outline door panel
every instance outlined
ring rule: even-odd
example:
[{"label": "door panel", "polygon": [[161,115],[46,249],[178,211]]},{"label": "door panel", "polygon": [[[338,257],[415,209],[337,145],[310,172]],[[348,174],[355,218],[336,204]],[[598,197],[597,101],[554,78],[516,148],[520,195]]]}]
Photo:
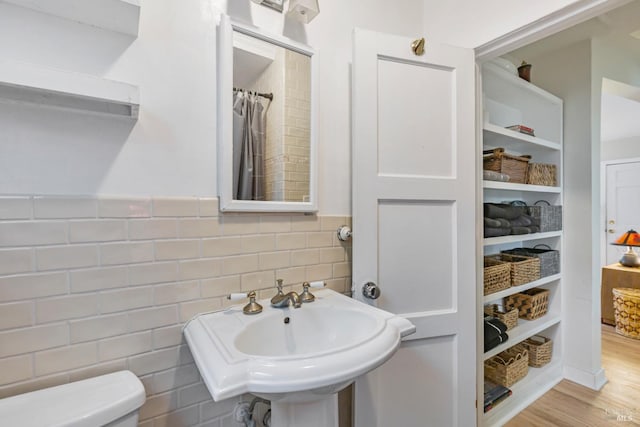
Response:
[{"label": "door panel", "polygon": [[[456,353],[456,338],[453,335],[409,342],[402,346],[390,361],[380,371],[379,379],[382,391],[379,405],[383,406],[379,426],[412,426],[419,427],[456,425],[456,406],[451,403],[456,401],[456,361],[448,356]],[[411,415],[410,419],[399,422],[395,415],[399,410]],[[398,403],[397,396],[398,390],[403,390],[403,400]],[[435,394],[433,384],[440,384]],[[416,381],[416,373],[420,373],[420,381]],[[394,405],[386,410],[385,405]]]},{"label": "door panel", "polygon": [[[378,120],[379,130],[378,138],[379,152],[385,155],[379,155],[379,174],[452,176],[452,158],[453,112],[451,105],[453,70],[431,67],[427,64],[405,63],[382,57],[378,62],[378,94],[379,116],[382,120]],[[443,100],[442,104],[434,105],[432,101],[434,97]],[[383,120],[392,116],[395,120]],[[416,128],[415,123],[423,123]],[[428,128],[428,135],[423,134]]]},{"label": "door panel", "polygon": [[[415,56],[410,49],[412,39],[359,30],[354,33],[353,94],[353,285],[354,297],[408,318],[417,326],[416,333],[405,338],[398,352],[384,365],[357,380],[355,386],[355,423],[356,427],[471,426],[476,423],[475,230],[475,127],[474,54],[469,50],[429,43],[423,56]],[[382,296],[374,302],[362,297],[361,286],[368,281],[376,282],[382,290]]]},{"label": "door panel", "polygon": [[455,257],[451,236],[455,234],[454,220],[455,216],[453,204],[449,202],[429,201],[416,202],[412,201],[380,201],[379,210],[379,221],[380,227],[378,240],[379,250],[379,283],[404,283],[403,291],[412,297],[406,298],[396,298],[386,293],[382,294],[379,303],[386,310],[396,313],[409,313],[453,308],[452,262]]}]

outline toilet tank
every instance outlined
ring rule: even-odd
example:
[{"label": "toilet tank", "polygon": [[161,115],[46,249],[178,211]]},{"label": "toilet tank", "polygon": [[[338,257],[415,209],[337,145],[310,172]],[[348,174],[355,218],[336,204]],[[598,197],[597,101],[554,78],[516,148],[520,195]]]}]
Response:
[{"label": "toilet tank", "polygon": [[119,427],[136,427],[138,410],[145,401],[145,390],[139,379],[131,371],[120,371],[114,373],[19,395],[0,400],[0,424],[8,426],[33,427],[96,427],[100,426]]}]

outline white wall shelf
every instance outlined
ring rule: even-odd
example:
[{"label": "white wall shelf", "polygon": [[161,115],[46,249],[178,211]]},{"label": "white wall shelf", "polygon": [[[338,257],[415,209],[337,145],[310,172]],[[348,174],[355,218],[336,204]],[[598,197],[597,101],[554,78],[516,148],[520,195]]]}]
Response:
[{"label": "white wall shelf", "polygon": [[494,237],[487,238],[483,239],[483,245],[486,246],[497,245],[509,243],[513,243],[536,240],[558,237],[562,236],[562,231],[555,231],[553,232],[535,233],[519,235],[510,235]]},{"label": "white wall shelf", "polygon": [[483,188],[486,189],[502,190],[513,191],[524,191],[528,192],[549,193],[553,193],[558,194],[562,192],[561,187],[544,186],[540,185],[524,184],[507,182],[495,181],[483,180]]},{"label": "white wall shelf", "polygon": [[549,141],[501,127],[491,123],[485,123],[483,128],[484,132],[484,142],[485,146],[498,147],[503,147],[507,144],[513,151],[524,154],[528,152],[543,149],[560,151],[562,146],[558,143]]},{"label": "white wall shelf", "polygon": [[137,119],[139,107],[139,92],[136,86],[91,75],[48,68],[20,62],[5,60],[0,60],[0,101],[33,104],[54,108],[96,114]]},{"label": "white wall shelf", "polygon": [[[495,81],[499,81],[502,86],[502,90],[519,90],[520,94],[525,93],[551,106],[554,106],[563,101],[556,96],[533,84],[524,80],[502,68],[491,63],[485,63],[483,66],[484,75],[491,74],[495,77]],[[495,93],[493,88],[488,88],[490,92]]]},{"label": "white wall shelf", "polygon": [[138,33],[140,10],[140,0],[2,0],[5,2],[47,14],[107,30],[137,37]]},{"label": "white wall shelf", "polygon": [[490,294],[484,296],[484,300],[483,303],[486,304],[493,302],[513,294],[522,292],[529,289],[542,286],[550,283],[557,282],[561,277],[560,273],[555,275],[547,276],[532,282],[531,282],[518,286],[511,287],[501,291]]}]

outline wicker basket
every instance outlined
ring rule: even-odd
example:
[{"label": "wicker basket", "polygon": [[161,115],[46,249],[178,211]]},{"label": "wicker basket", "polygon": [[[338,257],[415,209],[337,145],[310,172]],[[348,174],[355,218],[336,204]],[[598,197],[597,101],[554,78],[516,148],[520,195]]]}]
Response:
[{"label": "wicker basket", "polygon": [[484,362],[484,377],[496,383],[506,387],[510,387],[518,381],[526,376],[528,372],[528,350],[523,344],[518,344],[490,358]]},{"label": "wicker basket", "polygon": [[558,250],[551,249],[548,245],[541,244],[535,246],[532,248],[518,248],[502,251],[504,253],[508,254],[525,256],[538,258],[540,261],[540,277],[545,277],[557,274],[560,272],[560,254]]},{"label": "wicker basket", "polygon": [[509,263],[486,256],[484,258],[484,295],[490,294],[509,288],[511,285],[511,280],[510,276],[511,268]]},{"label": "wicker basket", "polygon": [[553,344],[552,339],[537,335],[525,340],[522,344],[528,349],[529,355],[529,366],[534,367],[541,367],[547,364],[551,361]]},{"label": "wicker basket", "polygon": [[507,310],[497,304],[491,304],[484,306],[484,313],[489,316],[494,317],[498,319],[506,325],[508,331],[517,326],[518,318],[519,311],[514,308],[510,310]]},{"label": "wicker basket", "polygon": [[508,309],[518,308],[519,312],[519,317],[529,320],[533,320],[543,316],[547,313],[549,296],[549,290],[538,288],[533,288],[522,292],[514,294],[505,298],[505,307]]},{"label": "wicker basket", "polygon": [[527,180],[527,184],[539,185],[546,186],[557,186],[557,169],[556,165],[552,164],[530,163],[528,165]]},{"label": "wicker basket", "polygon": [[539,227],[540,232],[549,232],[562,230],[562,206],[553,206],[548,202],[544,200],[536,201],[533,206],[528,206],[527,209],[529,214],[533,220],[533,224]]},{"label": "wicker basket", "polygon": [[537,280],[540,278],[540,260],[537,258],[502,253],[500,254],[493,255],[489,257],[499,261],[509,262],[510,268],[510,274],[511,286],[517,286]]},{"label": "wicker basket", "polygon": [[625,336],[636,339],[640,339],[640,289],[626,288],[613,288],[613,299],[615,324],[616,332]]},{"label": "wicker basket", "polygon": [[508,175],[510,177],[509,182],[526,184],[528,168],[528,163],[530,159],[530,156],[516,156],[504,152],[504,148],[495,148],[497,149],[483,151],[483,169]]}]

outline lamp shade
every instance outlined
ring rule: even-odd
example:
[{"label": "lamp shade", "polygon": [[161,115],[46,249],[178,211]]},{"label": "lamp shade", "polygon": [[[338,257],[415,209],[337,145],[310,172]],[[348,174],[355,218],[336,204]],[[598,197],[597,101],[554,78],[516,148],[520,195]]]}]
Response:
[{"label": "lamp shade", "polygon": [[289,9],[287,13],[287,16],[306,24],[308,23],[319,14],[319,6],[317,0],[290,0],[289,5]]},{"label": "lamp shade", "polygon": [[636,247],[640,246],[640,234],[633,229],[628,231],[621,236],[612,244],[620,246],[631,246]]}]

